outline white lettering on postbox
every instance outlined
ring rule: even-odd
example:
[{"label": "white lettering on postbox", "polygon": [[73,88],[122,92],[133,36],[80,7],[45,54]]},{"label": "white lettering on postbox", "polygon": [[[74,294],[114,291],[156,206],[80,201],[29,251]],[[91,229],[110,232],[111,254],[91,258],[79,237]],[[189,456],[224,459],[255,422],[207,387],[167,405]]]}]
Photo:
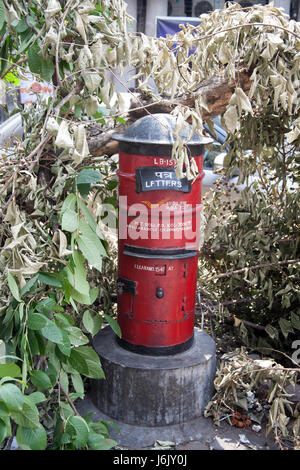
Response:
[{"label": "white lettering on postbox", "polygon": [[167,167],[169,166],[174,167],[176,164],[175,160],[164,158],[156,158],[155,156],[154,161],[154,165],[160,166],[165,167],[163,166]]}]

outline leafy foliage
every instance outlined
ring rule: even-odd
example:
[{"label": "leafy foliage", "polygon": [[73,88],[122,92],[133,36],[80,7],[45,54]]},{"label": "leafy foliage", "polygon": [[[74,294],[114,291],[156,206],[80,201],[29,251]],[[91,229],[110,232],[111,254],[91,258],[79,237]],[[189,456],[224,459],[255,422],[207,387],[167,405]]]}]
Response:
[{"label": "leafy foliage", "polygon": [[[137,89],[157,99],[164,94],[171,99],[185,95],[193,96],[204,80],[220,73],[232,80],[240,68],[245,68],[251,75],[252,86],[248,97],[237,82],[223,120],[229,134],[230,150],[227,161],[229,167],[240,166],[242,179],[255,168],[255,160],[264,154],[264,164],[279,174],[281,170],[295,169],[298,157],[285,155],[284,165],[273,165],[274,148],[280,154],[284,142],[297,146],[299,142],[299,125],[297,93],[299,88],[299,26],[271,5],[243,9],[237,4],[202,17],[199,28],[185,27],[173,38],[149,38],[142,34],[128,34],[126,24],[131,21],[123,0],[32,0],[27,2],[0,0],[0,77],[1,93],[10,81],[12,72],[22,77],[29,70],[37,79],[52,80],[55,92],[48,101],[39,100],[23,110],[24,140],[16,142],[13,155],[2,157],[0,164],[0,247],[0,338],[6,342],[6,361],[0,365],[0,442],[5,443],[8,437],[16,435],[18,445],[25,449],[45,449],[50,440],[55,448],[68,449],[80,448],[107,449],[116,444],[109,439],[109,422],[93,423],[91,416],[79,417],[74,402],[85,394],[83,377],[102,379],[103,373],[98,357],[89,344],[91,339],[100,329],[104,317],[119,335],[119,327],[109,313],[112,306],[110,294],[116,260],[115,235],[104,230],[102,203],[116,201],[115,163],[103,157],[90,158],[87,131],[90,119],[103,126],[111,116],[124,123],[125,102],[121,94],[114,95],[113,84],[107,74],[115,75],[129,65],[137,69]],[[177,119],[173,156],[177,163],[176,173],[180,178],[184,164],[190,180],[196,177],[196,167],[179,135],[187,119],[200,135],[203,131],[202,112],[209,107],[199,93],[193,108],[177,106],[174,112]],[[286,194],[286,177],[281,200],[291,215],[279,211],[282,223],[291,223],[293,202]],[[234,220],[235,226],[250,211],[248,199]],[[292,290],[281,292],[283,303],[293,302],[297,294]],[[299,319],[288,310],[293,329]],[[243,150],[253,149],[253,156],[247,160]],[[216,273],[228,265],[220,261]],[[150,78],[155,80],[156,90],[151,89]],[[249,270],[247,286],[254,281]],[[284,332],[292,328],[281,321]],[[278,279],[281,291],[287,287]],[[286,253],[278,258],[286,260]]]},{"label": "leafy foliage", "polygon": [[[287,175],[290,184],[297,173],[297,167],[292,165],[287,169],[283,161],[276,171],[281,175],[275,175],[258,161],[257,167],[261,177],[250,186],[243,189],[240,196],[226,184],[220,183],[212,199],[208,201],[204,209],[207,221],[205,242],[201,250],[200,288],[204,287],[206,294],[217,302],[227,301],[226,312],[234,315],[236,328],[244,344],[251,347],[267,347],[281,350],[291,354],[291,346],[293,339],[297,337],[300,325],[299,294],[299,269],[300,265],[299,238],[300,229],[299,210],[299,191],[294,191],[287,185],[283,186],[283,174]],[[276,153],[272,160],[276,165]],[[252,322],[253,326],[247,326],[247,322]],[[207,269],[210,273],[207,279]]]},{"label": "leafy foliage", "polygon": [[[239,412],[246,413],[250,422],[261,423],[267,418],[267,433],[273,431],[277,442],[280,448],[284,448],[283,440],[290,440],[298,446],[300,420],[299,415],[299,404],[293,409],[287,390],[288,385],[295,385],[297,378],[297,369],[285,369],[270,358],[256,359],[249,357],[246,351],[242,348],[222,356],[220,365],[215,380],[216,393],[206,407],[205,416],[213,416],[215,421],[219,426],[221,420],[227,418],[231,423]],[[295,418],[292,430],[287,427],[291,417]]]}]

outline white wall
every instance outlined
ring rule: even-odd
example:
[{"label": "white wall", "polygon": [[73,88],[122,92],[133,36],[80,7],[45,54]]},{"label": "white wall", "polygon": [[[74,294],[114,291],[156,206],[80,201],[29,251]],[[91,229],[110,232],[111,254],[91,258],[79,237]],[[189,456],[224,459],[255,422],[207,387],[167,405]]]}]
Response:
[{"label": "white wall", "polygon": [[146,17],[145,34],[149,36],[155,36],[156,34],[156,24],[155,20],[157,16],[167,16],[168,10],[168,0],[148,0],[147,3]]},{"label": "white wall", "polygon": [[[128,32],[136,32],[137,6],[137,0],[126,0],[127,6],[127,13],[134,18],[134,22],[132,24],[128,24],[127,27]],[[129,67],[124,70],[122,76],[116,74],[119,78],[124,84],[128,88],[134,88],[135,84],[134,81],[129,81],[131,77],[137,73]],[[108,79],[114,80],[115,86],[115,90],[121,92],[127,92],[127,89],[119,83],[115,77],[114,77]]]},{"label": "white wall", "polygon": [[281,7],[284,8],[284,12],[289,15],[290,13],[290,0],[274,0],[274,6],[277,8]]}]

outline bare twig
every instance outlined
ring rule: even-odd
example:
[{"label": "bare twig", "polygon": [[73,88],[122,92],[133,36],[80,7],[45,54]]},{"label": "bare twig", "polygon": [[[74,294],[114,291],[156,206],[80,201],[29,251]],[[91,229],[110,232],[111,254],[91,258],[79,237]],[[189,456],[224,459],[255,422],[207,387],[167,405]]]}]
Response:
[{"label": "bare twig", "polygon": [[[261,331],[265,331],[265,327],[261,325],[256,324],[247,320],[242,319],[238,318],[238,320],[239,320],[247,326],[248,326]],[[212,318],[217,317],[217,315],[215,312],[209,311],[211,312],[205,313],[205,316]],[[234,318],[231,316],[227,315],[226,314],[225,319],[234,321]],[[200,316],[196,312],[195,317]],[[202,312],[202,308],[201,311],[201,317],[203,315]]]},{"label": "bare twig", "polygon": [[[2,79],[12,70],[20,64],[26,62],[27,62],[28,58],[26,57],[24,57],[20,59],[15,63],[14,63],[4,72],[3,73],[0,77],[0,79]],[[2,58],[1,60],[3,60]]]},{"label": "bare twig", "polygon": [[300,262],[300,259],[296,259],[292,260],[288,260],[271,263],[263,263],[256,265],[247,267],[237,270],[233,271],[229,271],[221,274],[215,275],[207,279],[201,281],[201,285],[221,278],[229,277],[236,274],[241,274],[249,270],[253,270],[268,267],[273,267],[285,265],[290,264],[296,264]]},{"label": "bare twig", "polygon": [[[208,35],[201,36],[193,40],[196,42],[207,39],[210,39],[215,36],[219,34],[222,34],[236,29],[247,28],[256,27],[260,27],[260,26],[268,28],[268,27],[282,30],[286,32],[287,33],[292,35],[298,39],[300,39],[300,36],[294,32],[282,26],[272,24],[262,23],[243,23],[245,24],[236,25],[229,28],[220,30]],[[197,28],[198,30],[202,27],[198,25],[197,26],[193,26],[192,29],[196,30]]]},{"label": "bare twig", "polygon": [[63,392],[66,397],[68,402],[76,415],[79,416],[81,416],[80,415],[77,410],[72,400],[67,392],[63,387],[59,381],[58,383],[59,389]]},{"label": "bare twig", "polygon": [[14,178],[15,172],[12,174],[11,175],[6,182],[3,188],[1,189],[0,194],[1,195],[8,187],[13,178]]},{"label": "bare twig", "polygon": [[71,8],[72,4],[75,0],[69,0],[66,6],[66,8],[62,17],[62,19],[60,23],[57,35],[56,49],[55,56],[55,68],[56,72],[57,86],[60,87],[61,85],[61,80],[59,72],[59,59],[58,57],[59,53],[60,37],[62,30],[64,26],[65,19],[69,12]]},{"label": "bare twig", "polygon": [[[238,373],[234,373],[235,377],[237,376],[240,377],[253,373],[260,372],[264,370],[273,371],[295,372],[299,372],[299,367],[297,368],[293,368],[275,367],[267,367],[263,368],[255,369],[244,372],[240,374]],[[241,368],[243,367],[242,365]]]},{"label": "bare twig", "polygon": [[83,83],[77,83],[77,84],[59,103],[54,109],[54,110],[56,117],[57,117],[60,110],[64,105],[64,104],[68,102],[70,98],[80,92],[83,88]]},{"label": "bare twig", "polygon": [[[258,346],[253,349],[253,351],[258,350],[269,350],[274,352],[279,353],[286,357],[288,359],[293,363],[296,365],[298,365],[298,363],[292,359],[292,358],[282,351],[271,348],[266,347],[262,347]],[[300,368],[299,371],[300,373]]]}]

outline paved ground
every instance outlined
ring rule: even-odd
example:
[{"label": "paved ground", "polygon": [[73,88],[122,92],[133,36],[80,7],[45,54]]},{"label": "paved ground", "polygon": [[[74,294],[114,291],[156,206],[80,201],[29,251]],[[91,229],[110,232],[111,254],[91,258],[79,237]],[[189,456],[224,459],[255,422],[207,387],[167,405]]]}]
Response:
[{"label": "paved ground", "polygon": [[223,420],[219,426],[214,425],[212,418],[206,418],[202,417],[184,425],[167,426],[154,428],[152,427],[133,426],[121,423],[104,415],[96,409],[90,399],[88,398],[82,401],[77,401],[76,405],[79,412],[83,415],[91,411],[95,413],[93,418],[97,421],[103,419],[108,419],[114,422],[120,428],[120,435],[111,428],[111,437],[118,442],[117,449],[128,450],[149,450],[154,448],[184,450],[276,450],[277,448],[275,443],[271,436],[266,437],[265,426],[258,433],[250,429],[242,429],[232,426]]},{"label": "paved ground", "polygon": [[[278,450],[274,441],[270,436],[266,437],[265,429],[263,428],[259,433],[255,432],[250,429],[238,429],[224,422],[218,427],[214,425],[211,418],[202,418],[199,423],[203,436],[200,440],[195,440],[169,447],[176,450]],[[153,447],[139,447],[138,450],[145,449],[153,449]],[[159,447],[160,440],[155,446]],[[137,450],[137,448],[132,448],[129,450]]]},{"label": "paved ground", "polygon": [[218,427],[213,424],[211,418],[203,418],[205,421],[205,427],[207,430],[203,439],[199,441],[192,441],[175,447],[179,450],[262,450],[276,450],[277,448],[272,438],[266,437],[266,433],[264,428],[259,432],[255,432],[250,429],[239,429],[224,422]]}]

